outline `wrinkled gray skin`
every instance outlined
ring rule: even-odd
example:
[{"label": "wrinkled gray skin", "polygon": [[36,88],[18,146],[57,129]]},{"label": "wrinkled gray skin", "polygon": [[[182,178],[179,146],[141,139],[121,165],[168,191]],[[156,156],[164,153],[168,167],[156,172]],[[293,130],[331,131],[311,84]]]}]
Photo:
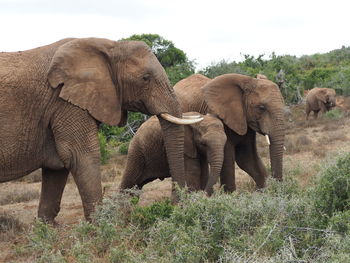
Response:
[{"label": "wrinkled gray skin", "polygon": [[[199,123],[185,126],[185,136],[184,155],[186,177],[184,182],[190,190],[205,190],[208,194],[212,194],[213,190],[213,186],[218,180],[223,162],[224,156],[223,157],[226,140],[226,136],[222,122],[217,118],[211,115],[204,115],[203,120]],[[128,189],[136,186],[141,189],[147,183],[157,179],[162,179],[170,177],[169,169],[167,160],[165,156],[165,150],[158,119],[152,117],[142,124],[130,143],[126,167],[121,182],[120,189]],[[197,114],[192,112],[189,114]]]},{"label": "wrinkled gray skin", "polygon": [[227,138],[227,142],[225,147],[224,162],[221,173],[220,179],[225,191],[232,191],[236,189],[235,180],[235,163],[253,178],[258,188],[265,187],[265,183],[267,175],[266,169],[257,152],[256,137],[257,132],[263,135],[268,135],[271,143],[269,147],[271,164],[272,177],[282,181],[282,171],[284,139],[285,135],[284,116],[283,110],[284,104],[281,93],[277,85],[271,81],[266,79],[258,79],[239,74],[227,74],[219,76],[214,79],[210,79],[200,74],[195,74],[177,83],[174,87],[175,93],[180,103],[183,112],[196,111],[202,114],[211,113],[219,117],[225,125],[225,130]]},{"label": "wrinkled gray skin", "polygon": [[335,90],[328,88],[312,88],[308,93],[306,97],[306,120],[308,120],[309,115],[312,110],[314,113],[314,118],[316,119],[320,110],[322,114],[323,114],[336,106],[336,94]]},{"label": "wrinkled gray skin", "polygon": [[[44,220],[53,221],[60,209],[61,198],[69,172],[71,172],[77,185],[83,204],[85,216],[89,221],[96,203],[102,200],[100,172],[100,152],[97,134],[100,121],[112,125],[124,125],[127,118],[127,110],[153,115],[168,113],[176,117],[181,117],[180,107],[163,68],[146,44],[136,41],[121,41],[117,42],[105,39],[86,38],[88,39],[64,39],[53,44],[22,52],[8,53],[0,52],[0,182],[10,181],[26,175],[37,169],[42,167],[42,187],[38,215]],[[175,181],[182,182],[184,174],[183,151],[183,126],[173,124],[160,118],[160,122],[168,155],[171,173]]]}]

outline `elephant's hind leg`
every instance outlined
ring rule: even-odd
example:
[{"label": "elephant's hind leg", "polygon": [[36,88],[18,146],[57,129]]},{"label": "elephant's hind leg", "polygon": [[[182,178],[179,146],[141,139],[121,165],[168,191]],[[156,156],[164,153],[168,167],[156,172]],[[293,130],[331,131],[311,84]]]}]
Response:
[{"label": "elephant's hind leg", "polygon": [[46,168],[42,168],[42,184],[40,200],[38,213],[38,217],[47,222],[53,223],[55,218],[60,210],[61,200],[64,188],[66,184],[69,171],[65,169],[57,170],[53,170]]}]

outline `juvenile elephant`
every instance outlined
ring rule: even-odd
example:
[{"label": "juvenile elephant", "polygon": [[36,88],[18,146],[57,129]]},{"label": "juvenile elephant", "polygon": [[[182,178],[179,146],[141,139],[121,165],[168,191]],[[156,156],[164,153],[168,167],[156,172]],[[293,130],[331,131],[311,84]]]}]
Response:
[{"label": "juvenile elephant", "polygon": [[221,173],[221,183],[226,191],[231,191],[235,190],[234,168],[234,162],[237,162],[238,166],[249,174],[254,180],[258,188],[264,188],[267,172],[257,152],[256,141],[256,132],[266,136],[271,143],[269,147],[271,164],[272,176],[278,180],[282,180],[282,166],[285,131],[283,110],[284,104],[280,90],[276,84],[266,79],[258,79],[239,74],[227,74],[219,76],[212,80],[200,74],[195,74],[177,83],[174,87],[175,92],[181,105],[183,112],[196,111],[202,114],[211,113],[217,115],[225,125],[225,130],[227,138],[227,142],[225,148],[224,163]]},{"label": "juvenile elephant", "polygon": [[[226,137],[223,124],[219,119],[211,115],[204,115],[203,120],[199,123],[185,126],[185,141],[184,150],[185,170],[186,176],[184,184],[188,186],[190,190],[204,190],[210,195],[213,191],[213,186],[218,180],[223,162],[224,156],[224,149],[226,141]],[[165,148],[158,119],[151,117],[139,129],[130,143],[126,167],[122,179],[120,189],[127,189],[136,186],[141,189],[143,185],[156,179],[162,179],[170,177],[169,168],[165,155]]]},{"label": "juvenile elephant", "polygon": [[316,119],[320,110],[322,114],[323,114],[331,109],[336,106],[336,93],[334,89],[326,88],[316,88],[318,87],[311,89],[308,93],[306,97],[306,120],[308,120],[309,115],[312,110],[313,110],[315,119]]},{"label": "juvenile elephant", "polygon": [[82,199],[85,216],[89,220],[96,203],[100,202],[102,195],[100,175],[100,154],[97,134],[99,122],[111,125],[124,125],[127,118],[127,110],[136,111],[159,116],[171,173],[175,181],[182,182],[184,174],[183,153],[183,127],[169,122],[184,124],[196,122],[199,120],[181,120],[181,110],[164,70],[146,43],[135,41],[113,41],[105,39],[86,38],[84,39],[65,39],[49,45],[22,52],[0,53],[0,182],[5,182],[24,176],[37,169],[42,167],[42,185],[38,216],[48,221],[53,221],[60,209],[61,199],[69,171],[73,175]]}]

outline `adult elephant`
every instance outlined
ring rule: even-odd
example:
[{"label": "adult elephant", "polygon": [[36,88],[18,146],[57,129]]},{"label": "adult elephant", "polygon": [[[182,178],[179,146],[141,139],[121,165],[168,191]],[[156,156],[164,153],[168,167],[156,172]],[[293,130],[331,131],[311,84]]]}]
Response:
[{"label": "adult elephant", "polygon": [[186,123],[193,121],[182,121],[180,107],[163,68],[145,43],[134,41],[123,41],[117,42],[105,39],[88,38],[84,39],[65,39],[46,46],[22,52],[0,54],[0,182],[5,182],[24,176],[37,169],[42,167],[42,185],[38,216],[48,221],[53,221],[60,209],[61,199],[69,171],[73,175],[82,199],[85,217],[89,220],[96,204],[102,199],[100,172],[100,158],[98,136],[98,124],[102,122],[111,125],[124,125],[127,118],[127,110],[160,116],[160,122],[164,136],[171,173],[175,181],[181,182],[184,175],[183,154],[183,127],[169,122]]},{"label": "adult elephant", "polygon": [[316,119],[320,110],[322,114],[323,114],[336,106],[336,93],[334,89],[326,88],[320,88],[316,87],[316,88],[311,89],[308,93],[306,97],[306,120],[308,120],[309,115],[312,110],[314,113],[314,118]]},{"label": "adult elephant", "polygon": [[267,171],[260,158],[257,152],[256,141],[256,132],[267,136],[270,142],[270,153],[272,176],[278,180],[282,180],[282,167],[285,130],[283,108],[284,104],[282,96],[276,84],[266,79],[258,79],[239,74],[227,74],[219,76],[212,80],[200,74],[195,74],[177,83],[174,87],[175,92],[181,105],[183,112],[193,111],[197,111],[203,114],[210,113],[215,114],[224,122],[227,139],[224,162],[221,174],[221,183],[226,191],[235,191],[234,164],[235,160],[241,169],[247,172],[254,180],[258,188],[264,187],[267,175]]}]

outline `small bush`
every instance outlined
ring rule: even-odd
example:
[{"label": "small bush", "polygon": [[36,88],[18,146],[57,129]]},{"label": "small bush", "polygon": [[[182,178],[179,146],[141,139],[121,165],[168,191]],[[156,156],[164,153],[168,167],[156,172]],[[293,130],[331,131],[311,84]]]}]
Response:
[{"label": "small bush", "polygon": [[334,109],[332,110],[331,110],[325,113],[325,117],[329,119],[339,119],[343,117],[343,112],[339,109]]},{"label": "small bush", "polygon": [[101,162],[102,164],[106,164],[109,158],[110,154],[110,152],[107,147],[107,142],[106,138],[102,132],[99,132],[98,135],[98,137],[100,145],[100,156]]},{"label": "small bush", "polygon": [[129,143],[131,142],[125,142],[123,143],[119,146],[119,153],[124,155],[128,154]]},{"label": "small bush", "polygon": [[145,229],[151,227],[157,220],[158,219],[162,219],[169,218],[174,208],[171,204],[169,199],[165,199],[164,201],[154,203],[149,206],[143,207],[139,207],[139,206],[134,209],[131,215],[131,221],[137,224],[143,228]]},{"label": "small bush", "polygon": [[350,210],[345,210],[347,211],[339,212],[335,213],[330,219],[330,227],[331,229],[336,231],[339,233],[350,235]]},{"label": "small bush", "polygon": [[323,223],[327,223],[329,219],[336,213],[345,211],[350,209],[350,154],[346,154],[339,158],[336,163],[324,170],[320,175],[320,179],[315,188],[314,193],[314,204],[316,213]]},{"label": "small bush", "polygon": [[7,214],[0,214],[0,241],[6,241],[11,238],[15,236],[24,230],[24,226],[18,219],[11,215]]}]

